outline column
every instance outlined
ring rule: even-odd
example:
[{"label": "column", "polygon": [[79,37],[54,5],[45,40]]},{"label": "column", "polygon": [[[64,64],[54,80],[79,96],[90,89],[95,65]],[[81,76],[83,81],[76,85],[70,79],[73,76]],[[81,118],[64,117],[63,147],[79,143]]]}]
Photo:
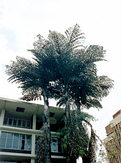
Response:
[{"label": "column", "polygon": [[32,129],[36,130],[36,113],[34,113],[33,116]]},{"label": "column", "polygon": [[[35,138],[35,134],[32,134],[32,139],[31,150],[31,154],[34,155],[35,155],[35,140],[36,142]],[[34,130],[36,130],[36,113],[33,114],[32,128]],[[31,163],[35,163],[35,159],[31,159]]]},{"label": "column", "polygon": [[0,126],[4,125],[3,124],[5,112],[5,109],[3,107],[0,114]]},{"label": "column", "polygon": [[35,155],[35,134],[32,134],[32,139],[31,150],[31,154]]},{"label": "column", "polygon": [[35,159],[31,159],[31,163],[35,163]]}]

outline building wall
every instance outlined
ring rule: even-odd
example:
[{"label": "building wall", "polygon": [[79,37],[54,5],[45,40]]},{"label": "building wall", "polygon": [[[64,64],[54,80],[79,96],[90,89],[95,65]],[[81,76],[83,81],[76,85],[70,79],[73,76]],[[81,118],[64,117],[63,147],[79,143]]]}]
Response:
[{"label": "building wall", "polygon": [[[4,103],[4,106],[1,99],[0,102],[0,149],[0,163],[7,161],[12,162],[19,162],[23,163],[28,162],[34,163],[35,161],[36,154],[35,151],[35,146],[36,136],[40,135],[41,137],[42,135],[42,131],[38,129],[37,128],[36,124],[38,113],[39,112],[35,109],[34,112],[32,109],[30,110],[28,108],[27,113],[29,114],[29,112],[31,113],[30,116],[28,115],[23,115],[26,117],[22,118],[22,116],[19,117],[19,113],[14,111],[16,110],[14,108],[12,111],[12,107],[15,105],[19,106],[19,104],[17,101],[14,101],[14,105],[9,100],[9,103],[7,103],[7,99]],[[56,159],[58,163],[66,161],[65,157],[62,149],[60,153],[59,150],[59,146],[58,148],[59,143],[58,142],[58,138],[60,134],[56,132],[51,132],[52,138],[51,149],[52,155],[52,159],[54,163]],[[10,107],[10,114],[6,113],[9,111],[8,107]],[[57,116],[58,118],[59,116],[59,112]],[[21,116],[23,114],[21,113],[20,113]],[[39,114],[40,118],[42,117]],[[23,104],[20,103],[22,106]],[[34,107],[34,104],[32,104],[33,105]],[[36,108],[37,106],[35,105]]]},{"label": "building wall", "polygon": [[113,115],[113,119],[109,124],[109,125],[105,127],[107,135],[107,138],[105,140],[106,148],[109,160],[110,163],[121,163],[121,110],[120,110]]}]

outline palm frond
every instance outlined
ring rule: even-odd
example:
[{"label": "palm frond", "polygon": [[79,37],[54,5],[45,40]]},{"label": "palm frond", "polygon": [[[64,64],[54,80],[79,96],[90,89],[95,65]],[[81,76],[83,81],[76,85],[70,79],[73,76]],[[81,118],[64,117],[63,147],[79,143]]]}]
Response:
[{"label": "palm frond", "polygon": [[49,31],[48,40],[49,38],[49,40],[52,44],[54,48],[57,53],[57,54],[61,55],[65,46],[65,45],[67,41],[64,35],[61,34],[54,31]]},{"label": "palm frond", "polygon": [[32,87],[30,88],[29,88],[25,90],[23,90],[22,95],[23,93],[23,97],[20,98],[23,100],[30,101],[37,100],[41,100],[42,90],[40,88],[36,88]]},{"label": "palm frond", "polygon": [[98,99],[89,97],[88,99],[87,97],[87,103],[86,101],[85,107],[89,109],[89,108],[93,107],[94,108],[102,108],[102,105]]},{"label": "palm frond", "polygon": [[68,43],[72,45],[70,46],[74,47],[72,48],[75,49],[81,46],[82,45],[80,40],[85,38],[84,37],[83,34],[85,34],[80,32],[80,28],[78,24],[75,25],[75,26],[68,29],[67,29],[65,33],[68,40]]},{"label": "palm frond", "polygon": [[110,90],[113,86],[114,85],[114,81],[107,76],[99,76],[99,80],[100,86],[102,90],[102,96],[104,97],[108,95]]}]

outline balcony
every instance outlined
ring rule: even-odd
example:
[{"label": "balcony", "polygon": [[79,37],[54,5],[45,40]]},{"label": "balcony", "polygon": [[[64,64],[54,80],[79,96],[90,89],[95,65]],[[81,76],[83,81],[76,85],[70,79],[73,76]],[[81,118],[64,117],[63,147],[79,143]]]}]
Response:
[{"label": "balcony", "polygon": [[0,139],[0,151],[8,152],[21,153],[31,153],[31,135],[27,135],[15,133],[3,132],[1,132]]},{"label": "balcony", "polygon": [[[30,154],[31,152],[32,136],[30,135],[21,134],[17,133],[3,132],[1,132],[0,137],[0,150],[1,152],[5,152],[22,153]],[[58,138],[54,137],[53,139],[52,137],[51,144],[51,150],[52,154],[57,155],[63,155],[63,150],[61,142],[62,141]],[[37,136],[36,137],[37,139]]]},{"label": "balcony", "polygon": [[14,127],[23,128],[31,129],[31,120],[27,119],[25,119],[14,117],[6,112],[5,111],[5,115],[3,125],[8,126]]}]

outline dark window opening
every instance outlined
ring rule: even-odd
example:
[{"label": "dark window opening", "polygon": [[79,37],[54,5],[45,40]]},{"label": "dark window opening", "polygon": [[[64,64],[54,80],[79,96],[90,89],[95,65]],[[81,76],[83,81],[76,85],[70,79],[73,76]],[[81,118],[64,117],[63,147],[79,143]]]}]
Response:
[{"label": "dark window opening", "polygon": [[16,110],[18,112],[24,112],[25,110],[25,108],[17,107]]}]

